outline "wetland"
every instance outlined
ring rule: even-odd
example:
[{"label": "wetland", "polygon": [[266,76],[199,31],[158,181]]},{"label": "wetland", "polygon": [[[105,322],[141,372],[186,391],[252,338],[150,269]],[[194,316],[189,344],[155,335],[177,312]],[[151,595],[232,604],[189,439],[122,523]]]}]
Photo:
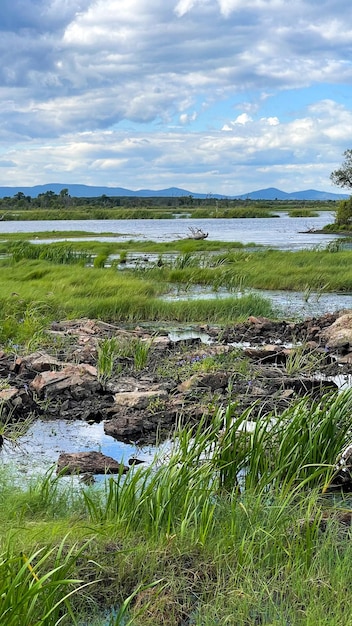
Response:
[{"label": "wetland", "polygon": [[[196,242],[187,236],[192,220],[153,220],[154,236],[147,219],[135,226],[96,222],[61,224],[2,221],[0,293],[1,452],[1,618],[3,624],[22,624],[146,625],[281,624],[335,624],[350,619],[344,591],[352,580],[350,531],[349,460],[339,483],[336,460],[351,442],[352,317],[348,300],[352,289],[349,244],[340,235],[312,233],[331,219],[327,212],[311,217],[269,217],[264,227],[258,218],[219,219],[195,221],[210,237]],[[62,454],[102,453],[106,473],[77,465],[68,476],[57,465]],[[125,468],[108,474],[111,457]]]}]

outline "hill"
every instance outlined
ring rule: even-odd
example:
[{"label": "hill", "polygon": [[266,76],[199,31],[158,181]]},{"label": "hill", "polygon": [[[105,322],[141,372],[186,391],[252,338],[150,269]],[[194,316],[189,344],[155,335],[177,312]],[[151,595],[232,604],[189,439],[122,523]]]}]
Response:
[{"label": "hill", "polygon": [[257,200],[307,200],[316,201],[339,200],[350,196],[347,194],[338,194],[310,189],[288,193],[275,188],[270,188],[262,189],[244,194],[227,196],[223,194],[208,194],[196,193],[180,188],[174,187],[158,190],[143,189],[137,190],[132,190],[121,187],[91,186],[78,184],[56,183],[48,183],[48,184],[32,186],[6,186],[0,187],[0,198],[11,197],[18,193],[22,193],[27,196],[36,197],[41,194],[51,191],[58,195],[62,189],[68,189],[69,194],[73,197],[99,197],[103,195],[114,197],[174,197],[191,196],[195,198],[204,199],[208,197],[219,199],[226,197],[230,199]]}]

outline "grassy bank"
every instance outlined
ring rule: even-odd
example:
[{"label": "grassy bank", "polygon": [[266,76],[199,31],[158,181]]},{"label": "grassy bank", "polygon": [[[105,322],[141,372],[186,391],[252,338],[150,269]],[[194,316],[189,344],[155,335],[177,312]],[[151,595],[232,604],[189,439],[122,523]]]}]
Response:
[{"label": "grassy bank", "polygon": [[[0,473],[0,623],[9,626],[108,626],[212,626],[219,624],[250,626],[254,624],[330,626],[349,622],[350,609],[347,596],[352,579],[350,528],[351,499],[322,493],[332,475],[335,459],[350,439],[351,391],[324,397],[320,402],[302,400],[279,415],[273,414],[260,421],[252,434],[245,431],[250,410],[238,417],[232,404],[203,419],[195,429],[178,427],[169,455],[149,467],[139,466],[126,475],[107,479],[104,487],[88,486],[52,475],[15,486],[9,469]],[[35,349],[49,341],[46,330],[51,320],[87,316],[116,322],[175,321],[232,323],[252,315],[273,316],[269,302],[253,295],[210,301],[167,302],[159,298],[174,285],[184,287],[205,283],[216,290],[225,285],[235,293],[243,287],[336,290],[351,289],[350,253],[331,249],[316,251],[284,252],[250,249],[222,242],[182,241],[166,244],[81,242],[47,245],[36,245],[10,240],[2,244],[2,252],[10,255],[0,261],[0,342],[14,351]],[[137,251],[155,255],[158,259],[132,269],[117,270],[118,261]],[[121,255],[114,265],[107,267],[111,254]]]},{"label": "grassy bank", "polygon": [[[50,244],[31,244],[25,239],[17,241],[12,237],[0,244],[0,252],[10,255],[9,259],[2,260],[3,267],[10,263],[10,258],[17,263],[33,260],[59,265],[73,264],[82,266],[82,280],[84,280],[84,265],[93,264],[98,268],[111,265],[116,268],[122,269],[129,280],[141,280],[156,284],[154,294],[159,290],[167,291],[167,285],[175,283],[184,285],[195,284],[232,288],[243,287],[261,289],[304,291],[308,288],[323,291],[350,291],[352,287],[352,271],[350,265],[351,251],[342,249],[339,245],[328,245],[325,249],[290,251],[273,250],[227,242],[197,241],[186,239],[164,243],[128,241],[124,242],[102,242],[96,241],[58,242]],[[130,267],[126,268],[126,261],[131,261]],[[43,266],[43,275],[49,270]],[[78,266],[74,272],[80,272]]]},{"label": "grassy bank", "polygon": [[[246,319],[249,315],[276,316],[269,301],[250,292],[250,288],[274,290],[297,290],[305,293],[331,291],[349,292],[352,288],[352,270],[350,264],[350,252],[331,249],[288,252],[260,249],[255,251],[222,242],[214,242],[183,240],[160,244],[149,242],[106,243],[93,241],[40,244],[10,240],[3,242],[1,250],[7,255],[1,260],[0,291],[0,340],[22,343],[29,338],[43,339],[41,330],[52,320],[79,317],[88,317],[117,322],[135,323],[146,321],[209,322],[225,324]],[[161,298],[176,288],[185,290],[198,286],[206,286],[214,291],[224,288],[229,290],[229,298],[201,300],[171,301]],[[133,256],[138,253],[145,255],[142,260]],[[130,269],[126,266],[129,258],[132,262]]]},{"label": "grassy bank", "polygon": [[[175,442],[166,460],[159,459],[154,466],[137,468],[125,476],[118,476],[107,480],[104,488],[82,486],[78,489],[51,475],[35,482],[26,490],[14,489],[10,477],[3,471],[0,478],[1,513],[0,614],[2,624],[27,626],[63,624],[161,626],[232,624],[246,625],[259,624],[332,625],[348,623],[350,610],[345,593],[352,581],[350,529],[340,520],[350,509],[350,501],[321,494],[330,476],[335,458],[350,436],[351,393],[347,393],[327,397],[317,404],[301,402],[285,412],[270,431],[263,422],[253,434],[234,435],[237,428],[246,423],[248,413],[241,415],[233,424],[231,406],[217,412],[211,422],[205,420],[195,429],[179,429],[175,434]],[[121,612],[108,622],[97,618],[112,607]],[[77,589],[88,584],[79,594]]]},{"label": "grassy bank", "polygon": [[170,288],[167,283],[128,272],[117,272],[114,268],[102,269],[77,265],[62,265],[45,260],[21,260],[2,264],[0,282],[1,287],[0,302],[1,307],[0,326],[0,342],[26,343],[29,339],[32,343],[44,341],[43,332],[51,320],[80,317],[96,318],[116,322],[128,322],[132,323],[157,320],[204,322],[211,320],[220,323],[243,319],[252,314],[261,315],[272,315],[272,307],[266,299],[251,294],[236,298],[229,298],[219,301],[213,300],[182,302],[167,302],[158,297]]}]

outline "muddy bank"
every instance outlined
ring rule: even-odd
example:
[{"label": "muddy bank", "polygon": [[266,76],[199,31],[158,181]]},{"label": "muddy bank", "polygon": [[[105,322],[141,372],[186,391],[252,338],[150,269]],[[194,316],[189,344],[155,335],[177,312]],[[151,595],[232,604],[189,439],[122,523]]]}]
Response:
[{"label": "muddy bank", "polygon": [[[194,328],[190,334],[147,329],[140,327],[129,330],[94,320],[65,321],[53,324],[47,333],[47,348],[28,355],[18,356],[4,352],[0,353],[2,421],[17,422],[30,415],[48,419],[85,420],[89,422],[103,422],[106,433],[121,441],[153,443],[157,437],[167,437],[178,421],[195,422],[204,414],[211,418],[218,407],[233,403],[235,413],[252,406],[251,418],[286,409],[295,400],[308,394],[314,399],[337,387],[334,377],[349,377],[352,366],[352,312],[340,312],[295,323],[251,317],[244,323],[224,328],[205,326]],[[112,367],[108,374],[101,358],[102,345],[109,346],[113,341],[115,348]],[[136,360],[137,349],[144,349],[144,361]]]}]

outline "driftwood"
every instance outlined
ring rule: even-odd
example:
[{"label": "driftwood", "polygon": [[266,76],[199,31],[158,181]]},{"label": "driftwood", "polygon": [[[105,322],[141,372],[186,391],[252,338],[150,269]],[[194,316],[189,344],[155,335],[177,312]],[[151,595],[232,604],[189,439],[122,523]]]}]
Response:
[{"label": "driftwood", "polygon": [[204,232],[201,228],[189,227],[190,234],[188,238],[190,239],[199,240],[206,239],[208,236],[208,232]]}]

